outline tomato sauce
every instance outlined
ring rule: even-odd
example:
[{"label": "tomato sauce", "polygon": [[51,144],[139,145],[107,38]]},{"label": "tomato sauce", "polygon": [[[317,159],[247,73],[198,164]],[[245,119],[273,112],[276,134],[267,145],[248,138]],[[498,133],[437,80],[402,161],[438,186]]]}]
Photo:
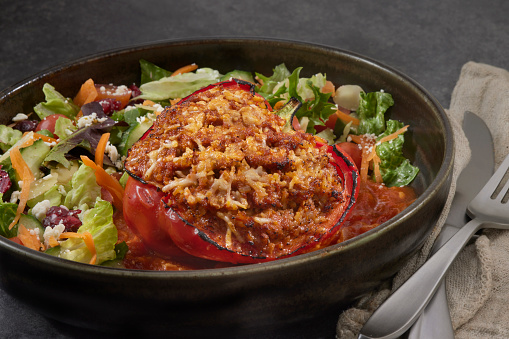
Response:
[{"label": "tomato sauce", "polygon": [[[370,230],[400,213],[416,199],[416,195],[412,187],[388,187],[369,181],[361,184],[356,204],[349,218],[344,224],[340,232],[338,243],[345,241]],[[140,238],[133,233],[126,224],[121,212],[116,212],[114,216],[114,222],[117,227],[119,243],[125,241],[129,249],[123,261],[124,268],[133,269],[166,271],[173,270],[188,270],[217,268],[235,266],[232,264],[202,259],[183,253],[177,257],[163,257],[152,252],[144,246]]]},{"label": "tomato sauce", "polygon": [[416,192],[410,187],[387,187],[371,181],[361,182],[358,198],[355,206],[349,218],[344,224],[342,228],[338,243],[345,241],[370,230],[390,219],[400,213],[416,199]]}]

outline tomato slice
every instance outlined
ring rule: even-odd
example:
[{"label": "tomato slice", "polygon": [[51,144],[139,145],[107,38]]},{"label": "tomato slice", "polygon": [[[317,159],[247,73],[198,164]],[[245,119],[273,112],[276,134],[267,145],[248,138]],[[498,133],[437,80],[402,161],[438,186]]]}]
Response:
[{"label": "tomato slice", "polygon": [[[55,134],[55,127],[56,121],[60,118],[65,118],[71,120],[70,118],[62,114],[53,114],[48,116],[47,116],[42,120],[40,121],[35,130],[37,132],[43,130],[47,130],[54,134]],[[58,136],[61,137],[65,137],[63,136]]]},{"label": "tomato slice", "polygon": [[[332,159],[331,163],[336,167],[337,173],[343,185],[342,196],[342,203],[337,205],[330,213],[328,220],[320,229],[320,233],[311,240],[302,243],[296,242],[286,254],[278,256],[269,254],[262,256],[257,256],[252,243],[244,242],[237,246],[235,251],[220,245],[216,237],[215,231],[196,227],[191,223],[184,219],[178,209],[183,207],[167,205],[168,198],[154,186],[141,182],[139,178],[130,177],[125,190],[124,207],[124,217],[128,226],[132,228],[140,237],[148,247],[157,252],[170,255],[177,248],[194,256],[212,260],[234,263],[253,263],[269,261],[304,253],[327,246],[334,242],[337,238],[342,225],[351,212],[355,203],[359,189],[357,168],[349,155],[337,147],[327,146],[326,148]],[[220,83],[227,86],[235,86],[247,90],[252,90],[252,84],[245,84],[236,80]],[[317,148],[326,146],[317,142]],[[201,90],[205,91],[216,84]],[[187,98],[179,103],[184,103]]]}]

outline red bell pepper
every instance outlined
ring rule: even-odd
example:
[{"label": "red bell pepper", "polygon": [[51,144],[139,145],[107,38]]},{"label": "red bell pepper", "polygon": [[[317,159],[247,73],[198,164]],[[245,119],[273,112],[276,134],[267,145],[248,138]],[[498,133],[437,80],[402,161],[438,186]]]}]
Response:
[{"label": "red bell pepper", "polygon": [[[286,254],[282,256],[257,256],[251,243],[241,244],[240,250],[234,251],[221,246],[214,240],[215,232],[197,228],[180,216],[177,209],[183,207],[167,205],[166,196],[154,186],[141,182],[139,178],[130,177],[125,188],[124,209],[124,217],[128,226],[132,228],[142,239],[147,246],[157,252],[167,255],[175,255],[180,253],[177,248],[195,256],[212,260],[235,263],[252,263],[268,261],[288,257],[318,249],[329,245],[337,239],[336,235],[353,208],[357,197],[359,186],[357,169],[349,155],[336,147],[326,146],[327,151],[331,156],[343,186],[342,194],[344,203],[338,205],[330,215],[328,223],[322,227],[325,231],[310,242],[297,244]],[[237,86],[245,90],[254,91],[253,85],[239,80],[230,80],[219,84],[225,87]],[[199,91],[205,91],[218,84],[207,87]],[[317,147],[324,147],[324,144],[317,143]],[[189,97],[179,102],[180,104],[186,101]]]}]

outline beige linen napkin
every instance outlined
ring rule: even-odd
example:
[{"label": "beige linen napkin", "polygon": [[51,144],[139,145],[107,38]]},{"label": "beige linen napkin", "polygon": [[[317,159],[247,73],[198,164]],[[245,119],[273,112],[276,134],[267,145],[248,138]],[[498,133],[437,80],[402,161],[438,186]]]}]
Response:
[{"label": "beige linen napkin", "polygon": [[[337,338],[356,338],[358,333],[373,311],[419,267],[425,262],[435,238],[440,231],[447,215],[450,202],[454,194],[456,178],[470,158],[470,148],[461,127],[464,112],[468,110],[476,114],[485,120],[493,135],[495,150],[496,168],[509,151],[509,91],[509,72],[499,68],[469,61],[463,67],[458,81],[452,94],[451,105],[448,112],[454,131],[456,156],[453,177],[453,186],[445,209],[433,232],[420,251],[411,258],[393,280],[391,285],[388,283],[360,300],[356,305],[341,314],[337,325]],[[464,249],[452,266],[446,278],[447,292],[453,326],[456,338],[509,338],[509,314],[506,309],[509,298],[509,231],[485,230],[475,242]]]}]

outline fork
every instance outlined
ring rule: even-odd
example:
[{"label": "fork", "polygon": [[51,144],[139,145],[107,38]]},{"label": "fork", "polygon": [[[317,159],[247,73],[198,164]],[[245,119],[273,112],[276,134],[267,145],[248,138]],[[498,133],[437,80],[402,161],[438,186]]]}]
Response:
[{"label": "fork", "polygon": [[467,213],[472,219],[464,226],[398,289],[376,310],[362,329],[357,339],[395,338],[403,334],[416,320],[424,307],[431,299],[448,269],[462,249],[474,234],[482,228],[490,228],[509,229],[509,182],[508,178],[509,160],[509,154],[490,179],[468,206]]}]

